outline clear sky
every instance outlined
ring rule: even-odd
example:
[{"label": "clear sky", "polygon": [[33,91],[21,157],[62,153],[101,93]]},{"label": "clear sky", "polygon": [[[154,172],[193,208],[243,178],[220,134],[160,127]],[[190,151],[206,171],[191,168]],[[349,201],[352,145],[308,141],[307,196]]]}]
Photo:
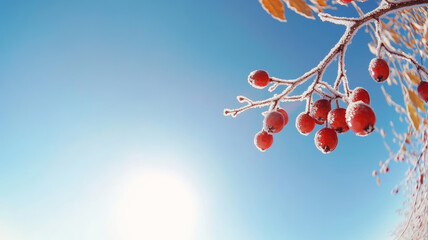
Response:
[{"label": "clear sky", "polygon": [[[275,137],[274,146],[263,154],[253,146],[253,137],[262,127],[262,109],[251,110],[233,119],[222,115],[223,108],[240,107],[234,96],[243,94],[254,99],[268,98],[268,91],[251,89],[245,77],[254,69],[265,69],[275,76],[285,78],[297,77],[316,65],[336,42],[343,32],[344,27],[306,19],[286,9],[287,23],[280,23],[267,15],[256,0],[181,1],[81,0],[22,1],[2,0],[0,9],[0,240],[90,240],[167,239],[152,237],[141,231],[156,216],[160,216],[164,232],[173,232],[173,225],[189,231],[181,235],[183,240],[288,240],[386,240],[401,217],[394,211],[401,206],[402,196],[391,196],[390,191],[404,177],[404,168],[394,163],[379,187],[370,173],[388,156],[379,134],[374,133],[364,139],[351,134],[340,135],[338,148],[329,155],[322,155],[313,144],[314,133],[306,137],[300,135],[294,127],[294,119],[304,108],[303,104],[281,105],[289,112],[290,124]],[[390,119],[399,122],[393,110],[385,104],[379,85],[370,79],[367,68],[372,55],[366,46],[370,39],[363,29],[354,39],[346,58],[350,87],[364,86],[372,95],[372,106],[378,117],[377,126],[388,129]],[[357,16],[352,8],[338,6],[335,14],[343,16]],[[336,69],[332,66],[323,80],[334,81]],[[371,0],[361,5],[366,10],[374,8],[376,4]],[[150,206],[163,197],[168,199],[162,207]]]}]

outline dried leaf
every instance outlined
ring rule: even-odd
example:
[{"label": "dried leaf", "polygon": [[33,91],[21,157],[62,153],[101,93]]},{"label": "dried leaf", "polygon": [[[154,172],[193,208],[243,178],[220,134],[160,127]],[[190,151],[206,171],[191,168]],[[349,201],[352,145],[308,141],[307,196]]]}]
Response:
[{"label": "dried leaf", "polygon": [[415,130],[418,131],[420,122],[420,120],[417,113],[416,112],[415,108],[411,105],[409,104],[407,104],[407,111],[409,118],[410,119]]},{"label": "dried leaf", "polygon": [[284,5],[281,0],[259,0],[259,1],[264,9],[276,19],[283,22],[286,22],[285,15]]},{"label": "dried leaf", "polygon": [[303,0],[284,0],[288,7],[289,8],[297,13],[310,19],[315,19],[313,14],[308,4]]},{"label": "dried leaf", "polygon": [[410,100],[414,106],[418,108],[422,111],[425,112],[426,110],[424,106],[424,103],[413,90],[409,89],[408,90]]},{"label": "dried leaf", "polygon": [[414,84],[417,85],[420,83],[420,79],[419,78],[414,72],[410,71],[408,71],[405,76]]}]

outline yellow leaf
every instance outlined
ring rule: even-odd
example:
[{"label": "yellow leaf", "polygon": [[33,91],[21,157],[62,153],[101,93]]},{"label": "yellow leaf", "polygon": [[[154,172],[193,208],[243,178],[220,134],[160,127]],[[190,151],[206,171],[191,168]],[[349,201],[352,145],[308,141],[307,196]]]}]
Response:
[{"label": "yellow leaf", "polygon": [[420,120],[417,113],[416,112],[415,108],[412,105],[408,104],[407,104],[407,110],[409,118],[410,119],[413,126],[416,131],[418,131],[420,122]]},{"label": "yellow leaf", "polygon": [[308,4],[303,0],[284,0],[284,1],[290,9],[301,15],[311,19],[315,19],[311,10]]},{"label": "yellow leaf", "polygon": [[407,72],[406,73],[407,78],[414,84],[417,85],[420,83],[420,79],[419,78],[414,72],[410,71],[409,71]]},{"label": "yellow leaf", "polygon": [[410,100],[414,106],[418,108],[424,112],[426,111],[424,105],[424,103],[413,90],[409,89],[408,90]]},{"label": "yellow leaf", "polygon": [[286,22],[284,8],[284,4],[280,1],[282,0],[259,0],[259,1],[264,9],[276,19],[283,22]]}]

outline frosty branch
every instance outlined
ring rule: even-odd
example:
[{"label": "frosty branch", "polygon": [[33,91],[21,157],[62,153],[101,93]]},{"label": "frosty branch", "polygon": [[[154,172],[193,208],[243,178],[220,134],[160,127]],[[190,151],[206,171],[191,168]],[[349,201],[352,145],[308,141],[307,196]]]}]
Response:
[{"label": "frosty branch", "polygon": [[[355,34],[361,27],[379,19],[383,16],[403,9],[420,6],[428,4],[428,0],[411,0],[413,1],[393,2],[384,2],[378,7],[372,11],[358,18],[349,18],[337,17],[322,13],[318,14],[321,20],[330,22],[341,25],[345,25],[346,29],[344,33],[337,43],[318,65],[306,73],[296,79],[286,80],[274,77],[270,77],[270,82],[274,84],[268,89],[273,92],[279,85],[287,85],[286,89],[279,94],[267,99],[259,101],[254,101],[248,98],[242,96],[238,96],[238,101],[247,103],[247,105],[236,109],[224,109],[224,115],[235,117],[239,114],[251,108],[262,107],[270,105],[271,110],[276,108],[280,102],[301,101],[306,100],[306,111],[309,113],[313,94],[316,93],[331,100],[339,98],[348,103],[350,91],[345,69],[344,59],[347,47]],[[428,75],[427,69],[421,65],[412,57],[400,52],[394,50],[382,42],[379,35],[378,37],[380,49],[384,49],[388,54],[403,58],[415,65],[418,71]],[[322,81],[322,76],[324,72],[329,65],[339,54],[338,69],[338,75],[333,87],[326,82]],[[304,83],[309,79],[315,76],[315,80],[306,91],[299,95],[289,96],[298,86]],[[340,84],[343,84],[344,90],[343,94],[338,91]],[[321,92],[323,88],[327,89],[330,94]]]}]

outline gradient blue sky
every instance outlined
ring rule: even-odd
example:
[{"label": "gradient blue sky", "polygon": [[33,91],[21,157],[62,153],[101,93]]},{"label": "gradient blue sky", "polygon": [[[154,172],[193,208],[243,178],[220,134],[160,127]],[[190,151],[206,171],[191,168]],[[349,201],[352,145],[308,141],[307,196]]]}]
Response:
[{"label": "gradient blue sky", "polygon": [[[362,138],[349,133],[341,136],[338,148],[329,155],[322,155],[313,144],[313,133],[307,137],[299,135],[294,126],[294,119],[305,107],[301,104],[282,105],[289,111],[290,123],[275,139],[274,146],[265,153],[259,152],[253,145],[253,136],[262,126],[261,109],[251,110],[234,119],[221,115],[224,108],[239,107],[234,96],[242,94],[257,99],[269,97],[268,91],[252,89],[245,80],[249,72],[260,68],[268,70],[272,75],[285,78],[298,77],[318,63],[342,34],[344,27],[306,19],[290,11],[286,11],[287,23],[280,23],[267,15],[256,0],[180,1],[83,0],[79,1],[22,1],[2,0],[0,11],[0,234],[11,236],[11,240],[96,240],[116,240],[110,230],[116,194],[122,178],[135,168],[171,172],[182,177],[196,193],[201,208],[195,240],[277,240],[281,239],[306,240],[386,240],[400,217],[395,212],[401,205],[402,197],[390,195],[390,190],[404,177],[404,167],[393,164],[389,175],[382,178],[378,187],[371,173],[388,154],[378,133]],[[370,38],[362,29],[354,39],[346,58],[351,87],[362,86],[371,92],[373,106],[378,118],[377,126],[388,128],[391,119],[398,123],[394,111],[386,105],[378,85],[370,79],[366,66],[372,57],[367,47]],[[337,15],[355,16],[354,9],[338,6]],[[332,66],[323,79],[331,82],[335,77],[336,69]],[[362,5],[365,10],[374,8],[376,3],[370,0]]]}]

